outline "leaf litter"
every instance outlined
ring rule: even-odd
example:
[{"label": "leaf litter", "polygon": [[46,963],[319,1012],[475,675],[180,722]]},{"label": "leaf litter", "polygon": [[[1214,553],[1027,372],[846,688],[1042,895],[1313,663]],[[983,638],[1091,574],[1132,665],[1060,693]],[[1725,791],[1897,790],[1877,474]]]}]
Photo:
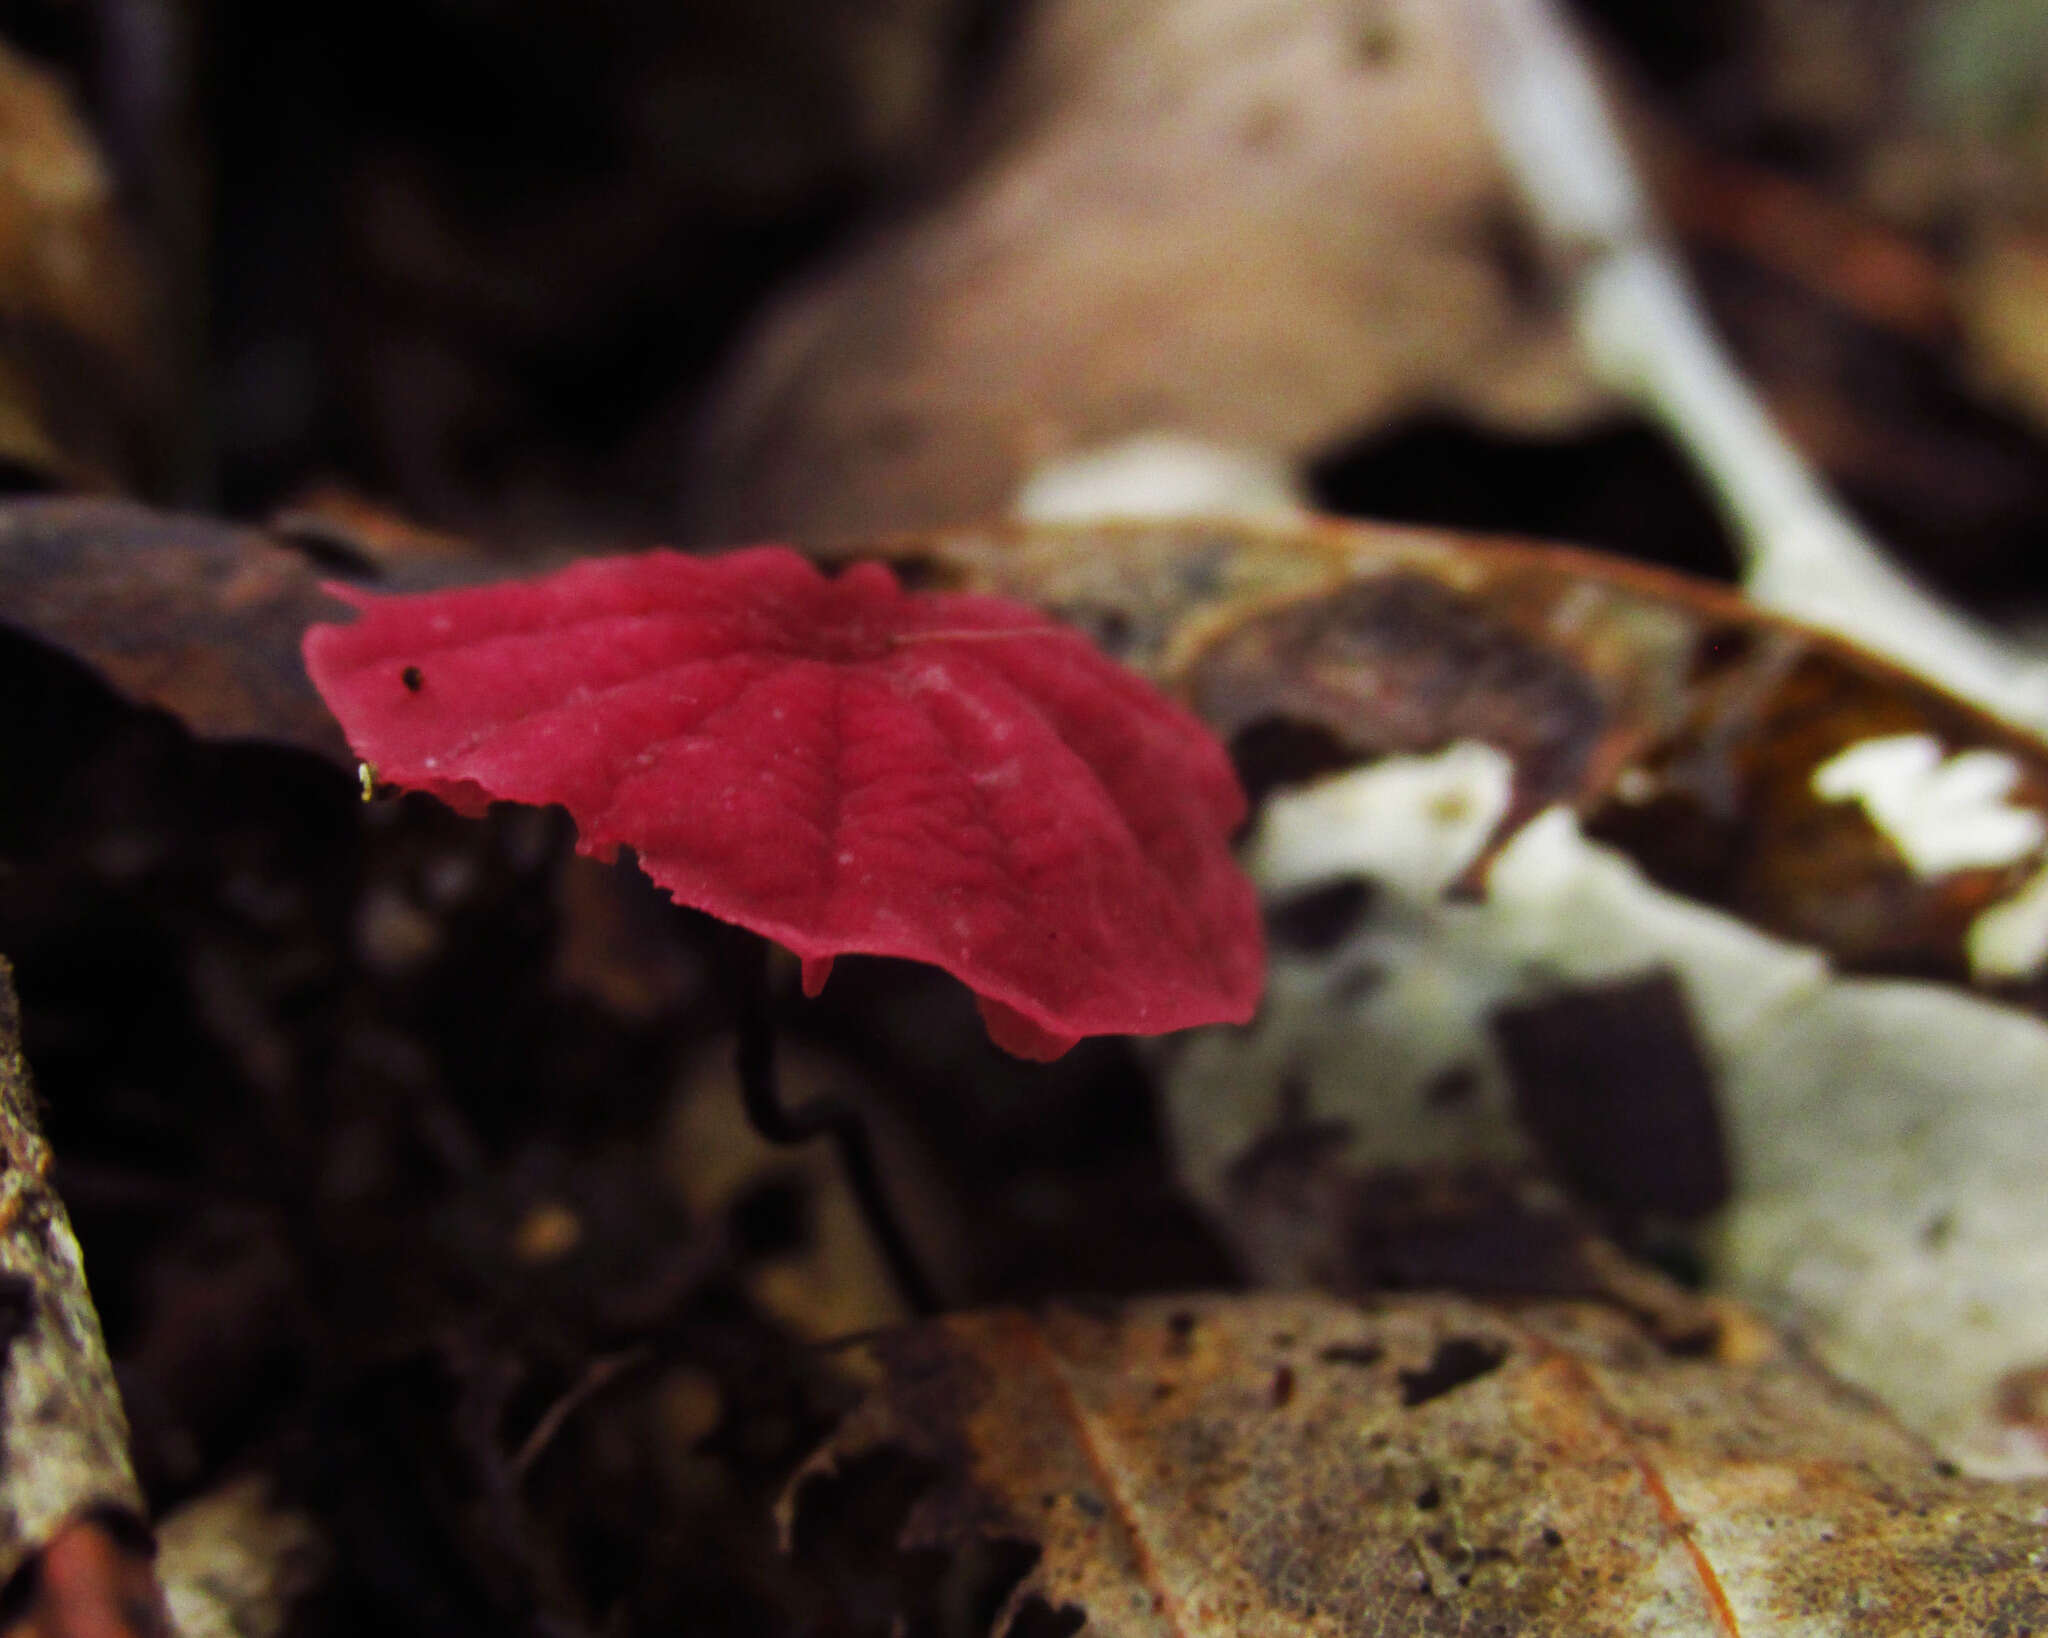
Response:
[{"label": "leaf litter", "polygon": [[881,1381],[799,1474],[782,1502],[783,1529],[799,1562],[819,1554],[892,1452],[909,1462],[908,1495],[895,1494],[895,1549],[907,1558],[1005,1545],[1009,1574],[968,1630],[1017,1634],[1516,1633],[1534,1635],[1992,1632],[2037,1629],[2048,1613],[2042,1529],[2048,1486],[1962,1479],[1860,1396],[1779,1346],[1747,1362],[1673,1358],[1611,1309],[1542,1303],[1507,1310],[1449,1297],[1382,1297],[1359,1302],[1277,1293],[956,1315],[873,1341]]},{"label": "leaf litter", "polygon": [[[870,1603],[835,1603],[774,1562],[747,1522],[846,1383],[804,1375],[790,1353],[840,1217],[806,1175],[704,1177],[653,1135],[671,1118],[656,1039],[709,1041],[704,948],[637,881],[563,861],[559,821],[463,832],[410,803],[355,812],[346,788],[249,746],[215,755],[158,716],[122,711],[85,674],[10,639],[0,645],[9,799],[0,805],[0,945],[23,967],[32,1048],[157,1499],[215,1484],[226,1469],[288,1469],[291,1497],[260,1508],[232,1484],[189,1505],[227,1552],[284,1594],[216,1614],[273,1631],[301,1583],[283,1565],[325,1562],[321,1618],[383,1630],[918,1627],[1009,1587],[1032,1551],[1016,1540],[908,1566]],[[908,242],[973,244],[982,185],[1030,182],[1063,206],[992,267],[990,307],[1022,268],[1027,299],[993,330],[975,302],[915,304],[892,329],[889,279],[816,282],[911,368],[806,370],[801,288],[768,329],[797,349],[744,351],[754,428],[795,427],[798,459],[741,498],[862,535],[911,515],[883,500],[1000,503],[1047,454],[1196,425],[1255,482],[1285,496],[1303,454],[1362,437],[1364,458],[1409,462],[1381,418],[1446,400],[1520,431],[1574,422],[1601,403],[1520,243],[1439,26],[1457,9],[1307,5],[1252,43],[1232,39],[1256,7],[1038,7],[1004,67],[1002,118],[958,149],[954,196],[896,217],[931,237],[877,235],[858,272],[887,268]],[[2026,844],[2039,801],[2031,753],[1945,717],[1852,656],[1788,691],[1782,629],[1739,621],[1702,641],[1687,696],[1726,670],[1718,723],[1673,731],[1691,753],[1677,772],[1597,746],[1585,651],[1555,660],[1570,601],[1541,598],[1552,630],[1514,628],[1515,599],[1476,597],[1447,560],[1448,601],[1410,584],[1406,606],[1466,658],[1447,670],[1371,631],[1370,595],[1324,620],[1232,557],[1245,543],[1194,547],[1171,592],[1084,597],[1067,610],[1130,653],[1164,629],[1191,661],[1211,635],[1243,640],[1230,655],[1227,697],[1279,666],[1323,674],[1240,727],[1239,748],[1276,810],[1302,779],[1366,776],[1344,787],[1366,807],[1428,804],[1377,876],[1289,887],[1274,907],[1291,959],[1317,957],[1340,1010],[1386,984],[1359,941],[1442,921],[1519,836],[1485,834],[1501,787],[1534,806],[1566,801],[1660,886],[1771,927],[1916,1007],[1929,984],[2037,1008],[2047,878]],[[701,223],[705,157],[753,240],[790,197],[901,157],[930,133],[942,38],[966,7],[821,29],[798,61],[855,58],[857,87],[738,111],[776,141],[731,144],[732,122],[618,125],[679,63],[669,30],[628,25],[558,100],[551,32],[519,9],[462,33],[493,52],[492,96],[516,107],[519,143],[485,140],[486,168],[504,209],[467,196],[429,131],[393,131],[380,38],[348,79],[343,124],[369,160],[296,192],[289,123],[250,117],[240,88],[223,129],[280,127],[258,164],[282,180],[252,189],[231,142],[221,264],[263,299],[230,295],[221,424],[231,505],[330,461],[384,492],[429,497],[438,519],[489,514],[515,536],[619,504],[562,483],[592,470],[588,407],[600,442],[668,386],[660,351],[593,368],[648,241],[618,225],[651,193]],[[2032,406],[2026,109],[2012,128],[1974,129],[1930,164],[1907,81],[1935,89],[1949,119],[1963,40],[1997,5],[1681,8],[1601,21],[1630,43],[1706,30],[1728,49],[1682,89],[1670,61],[1649,60],[1658,116],[1674,114],[1740,173],[1681,225],[1776,410],[1880,514],[1915,509],[1942,573],[1978,581],[1994,549],[2014,585],[2039,505],[2036,444],[1939,383],[1954,318],[1984,380]],[[1508,1271],[1529,1291],[1598,1290],[1671,1347],[1717,1367],[1769,1352],[1755,1320],[1720,1299],[1677,1292],[1602,1234],[1684,1269],[1686,1224],[1724,1185],[1697,1125],[1723,1069],[1715,1025],[1670,968],[1570,975],[1525,970],[1513,993],[1435,1065],[1418,1095],[1470,1137],[1507,1132],[1484,1165],[1344,1168],[1360,1123],[1319,1106],[1327,1086],[1288,1062],[1274,1076],[1276,1120],[1240,1158],[1248,1194],[1216,1217],[1249,1268],[1318,1257],[1335,1284]],[[821,1073],[868,1076],[972,1206],[938,1228],[983,1296],[1118,1278],[1137,1288],[1225,1275],[1195,1222],[1145,1202],[1169,1200],[1140,1075],[1111,1042],[1080,1049],[1038,1083],[980,1057],[966,998],[852,963],[807,1025]],[[67,543],[34,559],[37,577],[70,576],[64,642],[130,696],[185,712],[210,732],[253,733],[309,696],[291,669],[290,588],[249,601],[285,663],[244,667],[232,618],[182,644],[138,631],[176,604],[176,574],[138,604],[119,602],[140,557],[94,559],[113,516],[73,515]],[[92,224],[2,246],[86,276],[83,307],[21,299],[4,351],[15,482],[130,480],[125,364],[77,345],[133,323],[116,258],[93,261]],[[65,65],[124,165],[122,195],[175,236],[176,173],[212,174],[179,126],[176,70],[222,42],[211,21],[89,40],[59,25],[36,46]],[[1478,1322],[1395,1361],[1380,1340],[1331,1347],[1331,1363],[1388,1371],[1412,1418],[1458,1406],[1519,1367],[1514,1338]],[[1134,335],[1029,284],[1031,257],[1088,269],[1082,222],[1117,254],[1177,214],[1180,235]],[[40,74],[10,75],[30,137],[17,181],[105,205],[89,149]],[[648,287],[700,362],[735,306],[717,249]],[[1397,744],[1352,743],[1345,664],[1446,702],[1408,715]],[[1990,1213],[1952,1204],[1911,1225],[1946,1289],[1985,1253]],[[388,537],[378,520],[279,528],[303,560],[378,563]],[[557,139],[581,120],[626,154],[588,185],[560,175]],[[1455,1531],[1408,1541],[1417,1577],[1450,1598],[1471,1566]],[[1933,1128],[1906,1134],[1929,1163],[1975,1177],[1947,1080]],[[1607,462],[1594,506],[1622,520],[1614,533],[1661,551],[1668,507],[1646,519]],[[573,374],[571,460],[533,435],[539,378]],[[1996,1382],[1991,1402],[2022,1444],[2043,1422],[2039,1366]],[[1552,711],[1495,712],[1503,649],[1548,678]],[[2032,47],[1976,62],[1966,101],[2012,97]],[[1166,66],[1168,96],[1098,101],[1118,63]],[[1497,471],[1459,442],[1447,490],[1496,504]],[[1202,255],[1209,223],[1271,276],[1235,278]],[[935,315],[988,369],[955,370],[919,326]],[[1265,1400],[1288,1408],[1314,1392],[1298,1362],[1275,1366]],[[672,426],[639,456],[665,499],[676,481]],[[1339,308],[1287,279],[1350,267]],[[1765,812],[1767,872],[1749,868],[1744,804]],[[1780,778],[1730,750],[1790,738]],[[1043,364],[1056,379],[1036,404],[1003,373]],[[0,589],[0,609],[19,628],[34,578]],[[321,101],[319,76],[274,77],[277,95]],[[291,329],[288,309],[339,308],[319,335]],[[1126,155],[1161,184],[1119,201]],[[313,1496],[314,1536],[271,1527]],[[1219,582],[1252,592],[1260,610],[1209,604]],[[1108,341],[1074,370],[1060,346],[1077,336]],[[1857,1031],[1829,1038],[1822,1060],[1873,1046]],[[1623,647],[1655,643],[1656,621],[1632,618]],[[906,1507],[931,1465],[898,1464]],[[1768,177],[1800,173],[1809,196],[1769,192]],[[1622,1109],[1650,1120],[1586,1141]],[[996,413],[957,412],[994,381]],[[110,1538],[75,1526],[87,1562]],[[773,468],[773,447],[748,451],[752,469]]]}]

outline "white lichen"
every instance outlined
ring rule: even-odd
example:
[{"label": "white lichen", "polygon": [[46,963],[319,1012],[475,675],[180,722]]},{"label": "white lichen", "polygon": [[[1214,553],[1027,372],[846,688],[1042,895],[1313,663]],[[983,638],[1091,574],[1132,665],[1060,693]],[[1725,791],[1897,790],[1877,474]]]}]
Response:
[{"label": "white lichen", "polygon": [[2048,836],[2048,823],[2038,811],[2008,801],[2022,773],[2011,755],[1978,747],[1945,758],[1941,744],[1930,734],[1906,733],[1857,741],[1814,769],[1810,787],[1824,802],[1857,802],[1872,825],[1885,836],[1919,878],[1930,879],[1962,870],[2005,867],[2039,851]]},{"label": "white lichen", "polygon": [[1107,518],[1228,517],[1286,521],[1305,516],[1304,502],[1288,463],[1276,455],[1179,434],[1162,432],[1145,434],[1047,460],[1029,474],[1012,501],[1018,517],[1041,523],[1097,521]]},{"label": "white lichen", "polygon": [[[1223,1208],[1232,1167],[1279,1117],[1348,1123],[1356,1166],[1527,1158],[1487,1021],[1495,1008],[1591,983],[1669,971],[1681,985],[1715,1080],[1739,1188],[1715,1233],[1719,1280],[1799,1328],[1830,1366],[1875,1392],[1956,1459],[1985,1474],[2044,1470],[2040,1451],[2012,1439],[1995,1406],[2000,1376],[2048,1360],[2048,1136],[2040,1089],[2048,1084],[2048,1028],[2037,1018],[1936,983],[1838,977],[1823,956],[1652,885],[1625,855],[1585,838],[1570,812],[1553,808],[1521,829],[1492,863],[1483,902],[1442,894],[1469,860],[1469,833],[1444,822],[1461,800],[1474,824],[1503,787],[1508,759],[1486,746],[1462,745],[1433,757],[1393,758],[1269,801],[1249,857],[1273,892],[1294,894],[1321,881],[1364,875],[1378,888],[1362,921],[1337,948],[1317,955],[1277,952],[1268,1006],[1250,1030],[1207,1032],[1187,1042],[1167,1071],[1169,1117],[1183,1178],[1197,1195]],[[1968,765],[1952,790],[1981,800],[1998,782]],[[1455,1071],[1468,1089],[1455,1101],[1430,1098],[1430,1088]]]},{"label": "white lichen", "polygon": [[2019,891],[1978,915],[1968,931],[1966,946],[1972,974],[1981,981],[2023,982],[2039,976],[2048,963],[2048,868],[2034,874]]}]

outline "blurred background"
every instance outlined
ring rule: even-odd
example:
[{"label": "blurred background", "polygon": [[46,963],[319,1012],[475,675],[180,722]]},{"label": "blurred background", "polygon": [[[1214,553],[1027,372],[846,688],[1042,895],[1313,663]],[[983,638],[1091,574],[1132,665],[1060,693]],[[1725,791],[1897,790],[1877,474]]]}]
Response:
[{"label": "blurred background", "polygon": [[[161,0],[41,0],[0,10],[12,56],[5,174],[19,193],[46,191],[60,150],[105,171],[107,220],[75,221],[64,267],[25,241],[55,231],[25,205],[7,214],[4,446],[18,484],[96,481],[252,518],[336,484],[427,521],[508,542],[600,535],[704,538],[910,525],[999,507],[1010,466],[1161,427],[1278,452],[1336,510],[1565,536],[1717,574],[1731,563],[1714,511],[1669,444],[1585,377],[1465,86],[1450,5],[1367,0],[837,0],[277,6]],[[2047,7],[2034,0],[1688,0],[1652,7],[1576,6],[1709,312],[1786,427],[1876,531],[1949,588],[1979,605],[2034,599],[2048,480],[2039,434],[2048,403]]]}]

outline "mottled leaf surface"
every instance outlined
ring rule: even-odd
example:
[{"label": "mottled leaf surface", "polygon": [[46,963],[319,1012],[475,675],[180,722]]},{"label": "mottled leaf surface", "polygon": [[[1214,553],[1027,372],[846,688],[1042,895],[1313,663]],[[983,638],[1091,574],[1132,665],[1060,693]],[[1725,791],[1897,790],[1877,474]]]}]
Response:
[{"label": "mottled leaf surface", "polygon": [[139,1521],[145,1509],[127,1449],[128,1428],[67,1213],[50,1182],[51,1156],[36,1119],[34,1094],[21,1051],[12,969],[0,958],[0,1459],[0,1577],[10,1577],[50,1545],[82,1514],[108,1512]]},{"label": "mottled leaf surface", "polygon": [[1443,1297],[1344,1303],[1308,1295],[1148,1300],[1119,1309],[963,1314],[876,1341],[881,1384],[797,1478],[784,1502],[785,1533],[800,1553],[822,1549],[812,1511],[837,1486],[858,1486],[866,1457],[897,1450],[930,1476],[902,1523],[902,1551],[962,1553],[992,1542],[1018,1543],[1028,1564],[990,1628],[1123,1635],[1513,1634],[1711,1638],[2039,1631],[2048,1618],[2047,1483],[1993,1484],[1946,1476],[1927,1451],[1862,1399],[1787,1352],[1766,1346],[1754,1360],[1671,1358],[1624,1318],[1595,1306],[1538,1305],[1510,1312]]}]

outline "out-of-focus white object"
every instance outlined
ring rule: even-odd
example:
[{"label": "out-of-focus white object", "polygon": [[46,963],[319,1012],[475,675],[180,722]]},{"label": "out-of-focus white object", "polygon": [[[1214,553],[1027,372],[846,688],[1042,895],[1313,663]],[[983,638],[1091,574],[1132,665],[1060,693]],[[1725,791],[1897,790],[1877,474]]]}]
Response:
[{"label": "out-of-focus white object", "polygon": [[[1716,1277],[1803,1333],[1828,1365],[1874,1392],[1956,1460],[1983,1474],[2048,1473],[2048,1446],[2001,1416],[2000,1382],[2048,1362],[2048,1024],[1941,983],[1839,977],[1823,956],[1651,884],[1625,855],[1587,839],[1568,810],[1551,808],[1518,831],[1491,864],[1483,902],[1447,895],[1502,810],[1510,762],[1494,748],[1462,743],[1430,757],[1395,757],[1268,799],[1247,853],[1264,890],[1276,897],[1359,876],[1372,884],[1366,911],[1338,946],[1313,958],[1276,949],[1267,1004],[1251,1029],[1205,1032],[1181,1045],[1165,1067],[1168,1115],[1181,1179],[1230,1232],[1233,1168],[1284,1125],[1345,1123],[1358,1167],[1524,1160],[1529,1155],[1487,1021],[1495,1009],[1586,985],[1668,971],[1680,983],[1714,1077],[1738,1186],[1717,1227]],[[1454,1101],[1430,1095],[1452,1073],[1467,1090]]]},{"label": "out-of-focus white object", "polygon": [[2009,866],[2040,850],[2048,835],[2048,824],[2037,811],[2007,801],[2022,778],[2017,762],[2005,753],[1980,747],[1945,758],[1941,744],[1928,733],[1904,733],[1863,740],[1846,748],[1815,769],[1809,780],[1814,793],[1825,801],[1855,801],[1916,874],[1924,879],[1963,870]]},{"label": "out-of-focus white object", "polygon": [[1712,483],[1737,533],[1746,590],[1759,602],[1891,658],[2018,725],[2048,728],[2048,665],[2009,648],[1901,573],[1840,509],[1784,438],[1709,330],[1674,253],[1664,239],[1579,42],[1553,0],[1463,0],[1483,106],[1551,260],[1568,285],[1576,329],[1598,375],[1664,422]]},{"label": "out-of-focus white object", "polygon": [[1032,471],[1015,496],[1014,511],[1029,522],[1052,523],[1123,517],[1225,516],[1280,523],[1301,518],[1306,510],[1289,464],[1275,453],[1227,446],[1189,435],[1158,431],[1047,461]]}]

